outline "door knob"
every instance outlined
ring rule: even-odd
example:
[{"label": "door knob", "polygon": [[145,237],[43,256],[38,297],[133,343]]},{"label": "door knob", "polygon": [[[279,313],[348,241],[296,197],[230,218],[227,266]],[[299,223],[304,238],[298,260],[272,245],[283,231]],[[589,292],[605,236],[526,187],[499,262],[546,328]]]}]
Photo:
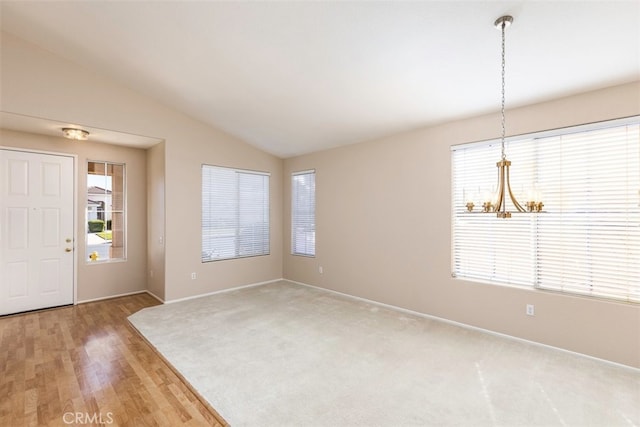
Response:
[{"label": "door knob", "polygon": [[70,248],[66,248],[65,250],[66,252],[70,252],[73,250]]},{"label": "door knob", "polygon": [[71,238],[67,238],[66,241],[68,243],[69,243],[73,240]]}]

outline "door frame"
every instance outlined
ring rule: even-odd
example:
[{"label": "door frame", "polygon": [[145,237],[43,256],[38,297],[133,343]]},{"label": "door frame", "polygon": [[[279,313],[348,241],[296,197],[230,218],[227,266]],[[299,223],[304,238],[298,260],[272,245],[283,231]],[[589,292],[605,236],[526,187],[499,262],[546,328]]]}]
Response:
[{"label": "door frame", "polygon": [[15,147],[0,145],[0,149],[4,150],[49,155],[72,158],[73,162],[73,244],[74,252],[73,261],[73,305],[78,305],[77,294],[78,266],[78,234],[77,230],[78,226],[78,156],[77,154],[40,150],[21,147]]}]

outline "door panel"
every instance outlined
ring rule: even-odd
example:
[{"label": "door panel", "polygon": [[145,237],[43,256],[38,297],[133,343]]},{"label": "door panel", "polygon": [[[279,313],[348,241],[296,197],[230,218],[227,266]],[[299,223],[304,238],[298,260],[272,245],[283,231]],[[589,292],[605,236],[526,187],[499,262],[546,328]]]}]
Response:
[{"label": "door panel", "polygon": [[59,197],[61,194],[61,165],[54,163],[48,163],[43,162],[41,166],[42,168],[42,174],[41,174],[43,182],[42,185],[42,195],[47,196]]},{"label": "door panel", "polygon": [[8,163],[8,195],[13,196],[28,196],[28,191],[28,161],[16,159],[7,159]]},{"label": "door panel", "polygon": [[41,286],[40,293],[44,295],[45,294],[54,294],[60,291],[60,285],[59,281],[60,275],[60,260],[56,259],[46,259],[40,261],[40,276],[48,278],[48,279],[40,282]]},{"label": "door panel", "polygon": [[74,213],[74,161],[72,157],[8,150],[2,149],[0,156],[0,315],[73,303],[74,289],[75,252],[73,247]]},{"label": "door panel", "polygon": [[7,264],[8,282],[9,291],[8,294],[9,298],[14,299],[28,296],[27,283],[28,285],[28,263],[23,261],[21,262],[12,262]]},{"label": "door panel", "polygon": [[60,211],[58,208],[42,208],[42,247],[57,247],[60,241],[60,222],[61,224]]},{"label": "door panel", "polygon": [[28,247],[28,220],[29,212],[28,208],[11,207],[7,209],[7,214],[8,248],[14,250],[24,249],[25,251]]}]

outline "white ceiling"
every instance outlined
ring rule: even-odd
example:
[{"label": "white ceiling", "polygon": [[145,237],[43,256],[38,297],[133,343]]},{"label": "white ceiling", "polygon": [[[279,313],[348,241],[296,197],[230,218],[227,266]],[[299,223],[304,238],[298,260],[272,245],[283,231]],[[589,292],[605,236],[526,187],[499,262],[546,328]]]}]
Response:
[{"label": "white ceiling", "polygon": [[2,29],[68,59],[110,77],[165,104],[230,133],[281,158],[367,140],[443,122],[498,110],[500,101],[500,32],[493,27],[494,20],[504,14],[514,15],[514,23],[507,31],[507,107],[523,105],[640,79],[640,1],[405,1],[263,2],[165,1],[54,1],[50,2],[0,1]]},{"label": "white ceiling", "polygon": [[140,135],[82,125],[76,123],[62,122],[50,119],[36,117],[0,111],[0,123],[3,128],[17,131],[34,133],[58,137],[62,137],[62,128],[80,128],[90,133],[89,139],[93,142],[99,142],[138,148],[148,148],[161,142],[163,139]]}]

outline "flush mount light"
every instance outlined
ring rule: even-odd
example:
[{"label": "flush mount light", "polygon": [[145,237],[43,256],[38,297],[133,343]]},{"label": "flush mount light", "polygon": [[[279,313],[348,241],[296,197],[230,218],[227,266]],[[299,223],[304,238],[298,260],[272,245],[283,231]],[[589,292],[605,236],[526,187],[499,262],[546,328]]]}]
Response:
[{"label": "flush mount light", "polygon": [[63,128],[62,131],[65,137],[69,139],[76,140],[87,140],[90,133],[87,131],[82,129],[72,128]]}]

